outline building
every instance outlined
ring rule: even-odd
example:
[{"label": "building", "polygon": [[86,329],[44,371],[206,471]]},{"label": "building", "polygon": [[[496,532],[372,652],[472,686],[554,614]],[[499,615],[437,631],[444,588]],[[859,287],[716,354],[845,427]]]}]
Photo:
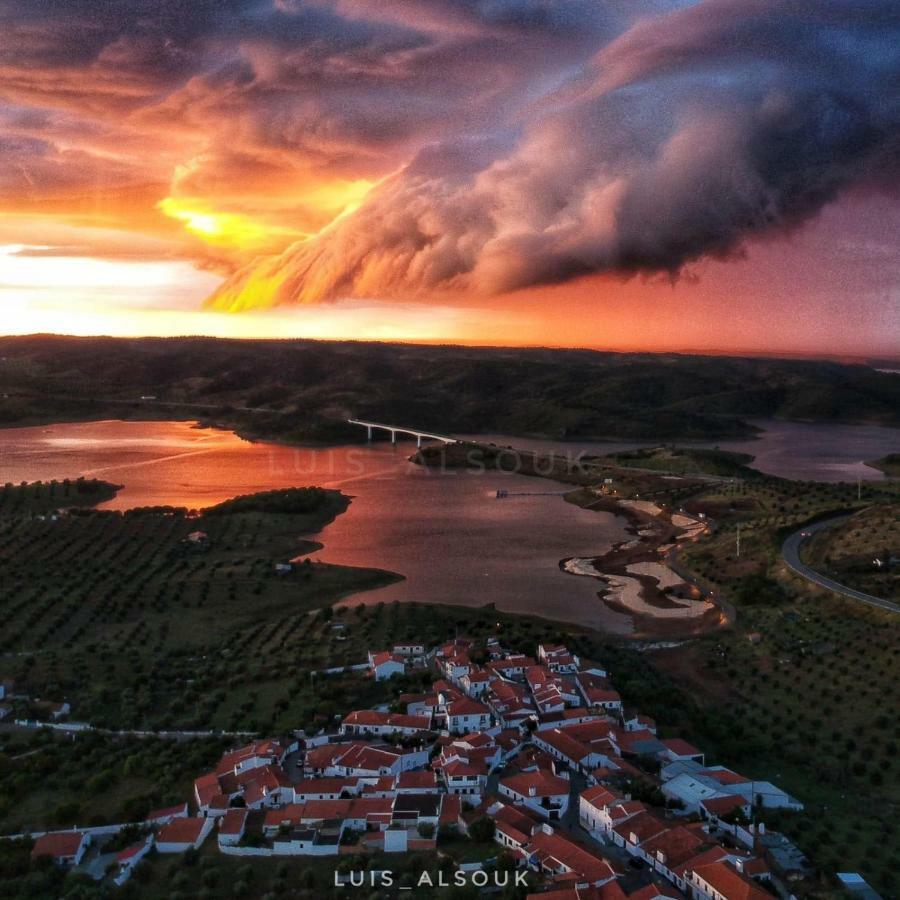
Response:
[{"label": "building", "polygon": [[569,780],[545,771],[540,770],[535,772],[523,772],[500,780],[498,790],[501,796],[507,797],[516,803],[546,819],[557,820],[563,816],[568,807],[570,788]]},{"label": "building", "polygon": [[395,676],[404,674],[406,667],[406,660],[402,656],[394,654],[389,651],[369,652],[369,666],[376,681],[385,680]]},{"label": "building", "polygon": [[156,846],[159,853],[182,853],[190,848],[199,849],[215,823],[213,818],[203,818],[189,817],[187,818],[174,818],[160,829],[157,835]]},{"label": "building", "polygon": [[31,852],[31,856],[33,860],[44,857],[52,858],[57,864],[66,866],[79,865],[90,844],[90,836],[84,832],[74,831],[44,834],[37,838]]},{"label": "building", "polygon": [[344,719],[340,728],[341,734],[360,736],[368,735],[383,736],[396,734],[407,735],[412,735],[429,730],[431,723],[431,716],[415,716],[397,713],[383,712],[372,710],[358,710],[351,713]]},{"label": "building", "polygon": [[244,835],[249,811],[245,809],[236,809],[229,809],[219,821],[218,845],[236,845]]},{"label": "building", "polygon": [[447,706],[447,726],[449,731],[454,734],[465,734],[490,728],[492,723],[490,710],[487,706],[475,700],[465,697],[451,701]]},{"label": "building", "polygon": [[692,870],[689,882],[690,893],[694,900],[771,900],[772,895],[753,881],[740,873],[732,866],[725,862],[717,862],[701,866]]},{"label": "building", "polygon": [[538,872],[552,876],[574,876],[570,879],[579,884],[598,887],[611,881],[616,877],[616,873],[608,861],[586,848],[557,832],[548,825],[540,825],[535,831],[524,848],[528,866]]}]

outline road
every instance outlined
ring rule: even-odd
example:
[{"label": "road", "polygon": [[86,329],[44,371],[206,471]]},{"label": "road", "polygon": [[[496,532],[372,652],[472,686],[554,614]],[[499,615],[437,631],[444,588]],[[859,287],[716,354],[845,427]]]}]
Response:
[{"label": "road", "polygon": [[802,562],[800,555],[801,546],[808,536],[837,524],[850,516],[841,515],[809,525],[789,536],[782,545],[782,555],[786,563],[794,572],[816,585],[844,597],[893,612],[900,612],[900,606],[892,602],[851,588],[821,574]]}]

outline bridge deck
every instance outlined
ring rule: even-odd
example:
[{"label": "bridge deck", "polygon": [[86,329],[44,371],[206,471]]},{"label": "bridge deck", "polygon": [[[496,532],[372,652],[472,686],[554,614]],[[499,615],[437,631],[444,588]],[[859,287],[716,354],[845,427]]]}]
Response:
[{"label": "bridge deck", "polygon": [[363,420],[353,419],[348,419],[347,423],[358,425],[372,429],[377,429],[387,431],[393,434],[406,434],[411,435],[419,439],[427,439],[440,441],[446,443],[457,443],[459,439],[451,436],[427,432],[412,428]]}]

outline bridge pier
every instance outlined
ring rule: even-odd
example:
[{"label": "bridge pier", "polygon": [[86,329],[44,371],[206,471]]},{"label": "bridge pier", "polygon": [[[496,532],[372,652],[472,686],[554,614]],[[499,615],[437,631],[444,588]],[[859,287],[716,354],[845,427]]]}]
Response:
[{"label": "bridge pier", "polygon": [[421,435],[417,435],[416,437],[417,441],[417,448],[421,448],[422,444],[422,440],[423,440]]},{"label": "bridge pier", "polygon": [[391,441],[392,445],[397,443],[397,433],[395,429],[390,429]]},{"label": "bridge pier", "polygon": [[373,428],[371,425],[367,425],[369,426],[366,426],[367,432],[367,442],[371,442],[373,438]]}]

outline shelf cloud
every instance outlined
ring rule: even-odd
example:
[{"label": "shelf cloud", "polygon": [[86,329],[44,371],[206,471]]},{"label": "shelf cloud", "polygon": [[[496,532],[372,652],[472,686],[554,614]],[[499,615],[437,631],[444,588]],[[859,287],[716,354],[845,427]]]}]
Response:
[{"label": "shelf cloud", "polygon": [[[456,129],[424,143],[400,169],[384,178],[355,211],[276,255],[244,264],[209,300],[222,309],[323,302],[351,296],[413,299],[449,290],[488,295],[563,281],[590,273],[677,272],[692,259],[736,253],[748,237],[789,229],[813,216],[847,187],[890,189],[900,153],[900,15],[893,0],[704,0],[692,5],[660,4],[616,33],[617,15],[592,23],[597,48],[567,72],[521,72],[514,111],[495,110],[497,125],[460,111]],[[477,27],[491,33],[530,22],[544,41],[549,5],[533,3],[432,4],[410,17],[409,28],[467,29],[478,9]],[[364,14],[389,17],[406,6],[360,2],[337,5]],[[555,22],[556,33],[571,36],[575,22]]]}]

